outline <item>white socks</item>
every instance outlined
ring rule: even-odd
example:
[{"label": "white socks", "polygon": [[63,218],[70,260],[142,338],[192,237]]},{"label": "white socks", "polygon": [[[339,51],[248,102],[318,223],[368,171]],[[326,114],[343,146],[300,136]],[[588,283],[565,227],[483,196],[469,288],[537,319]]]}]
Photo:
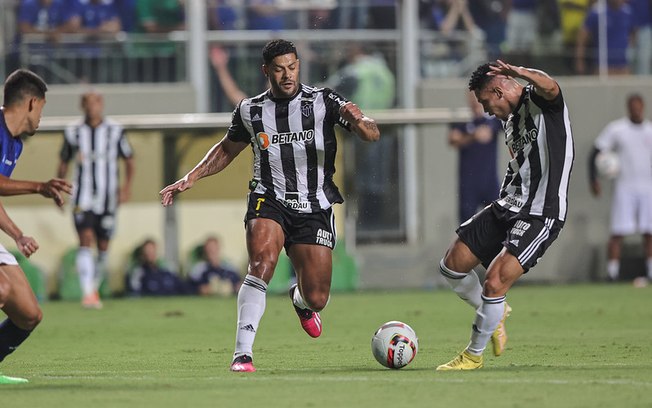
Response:
[{"label": "white socks", "polygon": [[476,317],[473,326],[470,343],[467,347],[467,351],[474,355],[482,355],[483,352],[492,335],[498,326],[504,313],[505,305],[505,296],[492,298],[482,295],[482,305],[476,312]]},{"label": "white socks", "polygon": [[442,258],[440,262],[440,272],[446,279],[452,288],[459,297],[466,302],[471,305],[474,309],[478,309],[482,305],[481,295],[483,290],[476,272],[472,270],[468,273],[461,273],[453,271],[446,267]]},{"label": "white socks", "polygon": [[248,274],[244,280],[240,288],[237,299],[238,309],[236,341],[234,357],[244,354],[253,355],[252,349],[258,327],[266,306],[266,295],[267,285],[263,280]]},{"label": "white socks", "polygon": [[76,266],[79,277],[81,290],[84,297],[92,294],[96,291],[95,280],[95,263],[91,249],[87,247],[80,247],[77,252],[76,259]]},{"label": "white socks", "polygon": [[296,286],[293,293],[293,304],[297,307],[301,309],[310,309],[305,303],[301,295],[300,290],[298,286]]},{"label": "white socks", "polygon": [[619,275],[620,263],[621,262],[617,259],[609,259],[607,265],[607,269],[608,277],[613,280],[617,280]]},{"label": "white socks", "polygon": [[98,290],[107,273],[107,267],[108,251],[99,251],[96,259],[95,266],[95,275],[94,273],[95,288]]}]

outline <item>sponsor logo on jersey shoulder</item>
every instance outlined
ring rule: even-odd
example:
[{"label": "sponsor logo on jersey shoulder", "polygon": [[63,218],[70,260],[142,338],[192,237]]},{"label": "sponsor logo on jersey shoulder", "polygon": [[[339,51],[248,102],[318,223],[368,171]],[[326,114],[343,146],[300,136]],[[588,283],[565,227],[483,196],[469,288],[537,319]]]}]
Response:
[{"label": "sponsor logo on jersey shoulder", "polygon": [[340,106],[341,107],[347,104],[348,102],[334,93],[330,93],[328,96],[329,98],[339,104]]}]

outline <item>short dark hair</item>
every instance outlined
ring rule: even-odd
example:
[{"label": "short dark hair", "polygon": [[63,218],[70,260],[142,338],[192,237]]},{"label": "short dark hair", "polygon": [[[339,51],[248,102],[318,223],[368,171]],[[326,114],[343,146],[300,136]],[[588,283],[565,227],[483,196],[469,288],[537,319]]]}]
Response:
[{"label": "short dark hair", "polygon": [[632,102],[637,101],[644,104],[644,99],[642,95],[638,93],[634,93],[627,96],[627,105],[630,105]]},{"label": "short dark hair", "polygon": [[264,64],[269,64],[275,57],[291,53],[294,53],[298,59],[297,51],[295,46],[292,42],[281,39],[277,39],[268,42],[264,47],[262,51],[262,55]]},{"label": "short dark hair", "polygon": [[44,80],[32,71],[25,69],[18,69],[8,76],[4,84],[4,97],[3,106],[10,106],[21,101],[26,97],[31,96],[43,99],[47,90],[47,86]]},{"label": "short dark hair", "polygon": [[473,72],[469,81],[468,87],[470,91],[482,90],[489,83],[493,77],[487,74],[491,71],[491,63],[486,63],[477,67],[475,71]]}]

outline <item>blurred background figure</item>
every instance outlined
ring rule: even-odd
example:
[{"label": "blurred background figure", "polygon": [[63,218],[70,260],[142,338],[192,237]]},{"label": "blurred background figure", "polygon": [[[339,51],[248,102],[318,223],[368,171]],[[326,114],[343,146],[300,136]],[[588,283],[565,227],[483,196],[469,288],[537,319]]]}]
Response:
[{"label": "blurred background figure", "polygon": [[220,240],[213,236],[206,239],[202,246],[201,255],[201,261],[193,266],[188,277],[189,284],[193,288],[193,292],[202,295],[218,295],[223,296],[236,294],[240,287],[243,278],[230,266],[222,260],[221,247]]},{"label": "blurred background figure", "polygon": [[[627,53],[631,43],[632,35],[635,29],[633,17],[629,5],[623,0],[606,0],[606,17],[607,23],[606,40],[608,75],[626,75],[630,73],[629,63]],[[596,3],[589,11],[583,25],[578,34],[576,46],[575,61],[576,74],[598,74],[599,67],[598,62],[600,45],[599,40],[599,23],[600,3]]]},{"label": "blurred background figure", "polygon": [[187,287],[177,274],[165,267],[158,254],[158,245],[153,239],[147,239],[135,250],[135,266],[130,270],[126,276],[126,282],[127,294],[133,296],[165,296],[182,295],[187,293]]},{"label": "blurred background figure", "polygon": [[226,98],[233,107],[237,106],[242,99],[246,98],[246,94],[239,88],[228,67],[229,59],[228,51],[221,47],[217,46],[213,46],[210,50],[210,60],[219,83],[222,92]]},{"label": "blurred background figure", "polygon": [[[72,178],[74,186],[72,202],[74,221],[79,239],[79,247],[76,257],[76,265],[82,292],[82,306],[89,308],[98,308],[102,306],[98,292],[99,286],[104,278],[108,256],[109,244],[114,232],[118,206],[129,200],[134,172],[133,153],[122,126],[104,116],[104,105],[103,96],[96,91],[91,90],[81,95],[81,108],[84,113],[83,119],[69,126],[65,131],[63,145],[61,149],[57,177],[65,178],[68,172],[69,163],[74,160],[75,166]],[[124,160],[126,172],[123,184],[120,187],[119,160]],[[97,247],[97,255],[93,255],[93,246]]]},{"label": "blurred background figure", "polygon": [[482,106],[477,100],[473,92],[467,92],[467,100],[473,118],[470,122],[462,123],[452,123],[448,135],[449,144],[459,150],[458,171],[458,216],[461,223],[469,219],[481,208],[498,198],[499,188],[499,182],[497,172],[497,144],[498,136],[502,130],[501,122],[496,117],[485,114]]},{"label": "blurred background figure", "polygon": [[615,152],[619,155],[620,170],[615,180],[611,211],[610,235],[608,245],[608,254],[607,273],[610,280],[614,281],[620,278],[621,250],[624,236],[640,233],[643,237],[645,250],[647,278],[652,280],[652,123],[644,117],[645,109],[643,96],[634,93],[627,98],[627,116],[609,123],[596,139],[593,152],[590,156],[590,183],[593,196],[600,197],[601,189],[595,162],[597,155],[601,152]]},{"label": "blurred background figure", "polygon": [[652,59],[652,2],[649,0],[629,0],[629,4],[632,11],[636,32],[635,36],[633,58],[634,56],[634,73],[638,75],[650,75],[652,71],[651,69]]},{"label": "blurred background figure", "polygon": [[562,45],[562,59],[564,63],[563,68],[570,73],[575,72],[574,63],[578,36],[579,32],[583,25],[588,11],[593,0],[558,0]]}]

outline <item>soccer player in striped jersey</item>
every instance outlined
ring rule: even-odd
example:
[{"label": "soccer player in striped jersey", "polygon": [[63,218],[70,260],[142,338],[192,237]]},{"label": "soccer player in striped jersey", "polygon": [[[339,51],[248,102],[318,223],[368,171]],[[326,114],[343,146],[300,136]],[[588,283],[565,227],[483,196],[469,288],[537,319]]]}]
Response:
[{"label": "soccer player in striped jersey", "polygon": [[291,287],[289,293],[303,329],[312,337],[318,337],[322,330],[319,313],[329,301],[332,269],[332,249],[335,245],[336,235],[332,205],[344,201],[333,179],[336,150],[335,124],[355,133],[364,141],[377,141],[380,133],[375,121],[362,113],[358,107],[330,89],[312,87],[299,82],[300,64],[296,49],[292,43],[284,40],[272,40],[264,46],[262,70],[271,88],[257,96],[244,99],[234,111],[231,125],[227,133],[186,176],[160,191],[163,206],[172,205],[175,195],[190,188],[200,179],[222,171],[246,146],[251,146],[254,154],[254,177],[249,186],[248,207],[245,218],[246,237],[249,256],[248,273],[238,293],[238,317],[234,358],[231,367],[231,371],[248,372],[255,371],[252,359],[254,338],[264,311],[267,286],[272,277],[281,249],[285,249],[296,271],[298,284]]},{"label": "soccer player in striped jersey", "polygon": [[[507,291],[520,276],[536,265],[547,249],[558,236],[566,219],[569,182],[574,156],[574,147],[567,107],[558,83],[543,71],[508,64],[500,60],[479,66],[471,76],[469,87],[486,112],[502,120],[505,132],[505,141],[511,156],[498,198],[459,227],[456,231],[458,235],[440,262],[440,271],[458,295],[476,310],[469,344],[458,356],[449,362],[438,366],[436,370],[472,370],[483,367],[483,352],[490,339],[493,343],[493,352],[497,357],[503,353],[507,339],[505,320],[511,311],[505,300]],[[473,268],[482,263],[488,270],[482,286]],[[516,78],[526,81],[527,85],[517,82]]]},{"label": "soccer player in striped jersey", "polygon": [[[64,139],[60,154],[60,162],[57,173],[60,178],[66,178],[70,161],[75,160],[74,176],[73,209],[74,222],[79,238],[79,246],[76,256],[76,264],[82,292],[82,307],[99,310],[102,306],[98,290],[105,274],[109,243],[114,231],[118,205],[129,200],[134,171],[132,148],[124,134],[124,127],[103,115],[104,105],[103,96],[96,91],[91,90],[81,95],[81,108],[84,113],[83,119],[67,127],[64,133]],[[119,167],[120,158],[125,162],[125,179],[120,187]],[[97,246],[97,256],[93,254],[92,245]]]},{"label": "soccer player in striped jersey", "polygon": [[[39,125],[43,107],[46,103],[45,94],[48,87],[40,77],[28,70],[20,69],[9,75],[4,84],[4,100],[0,115],[0,196],[31,194],[39,194],[54,201],[60,208],[64,203],[62,195],[71,193],[73,187],[65,180],[53,179],[46,182],[20,181],[10,179],[23,148],[23,143],[21,137],[34,135]],[[0,324],[0,362],[17,348],[31,333],[42,319],[42,313],[37,300],[21,268],[13,255],[0,244],[0,309],[8,316]],[[0,229],[14,240],[19,251],[28,258],[40,247],[32,237],[24,235],[18,226],[14,224],[0,204]],[[26,379],[0,375],[0,384],[10,384],[27,383]]]}]

